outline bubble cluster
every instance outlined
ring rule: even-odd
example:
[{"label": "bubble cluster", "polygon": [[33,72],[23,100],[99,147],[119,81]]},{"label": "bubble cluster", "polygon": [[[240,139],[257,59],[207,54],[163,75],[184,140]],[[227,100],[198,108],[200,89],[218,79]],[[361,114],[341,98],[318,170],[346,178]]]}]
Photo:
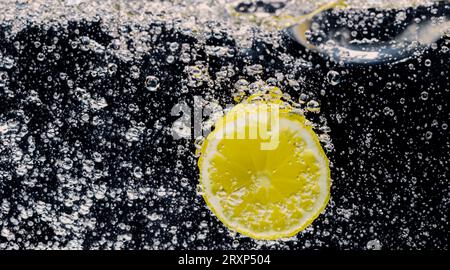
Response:
[{"label": "bubble cluster", "polygon": [[[420,50],[414,50],[408,59],[373,65],[352,66],[306,49],[278,28],[286,22],[273,18],[268,8],[245,8],[236,1],[2,1],[0,19],[0,249],[322,249],[448,249],[449,165],[450,144],[448,136],[450,85],[448,46],[450,42],[446,36]],[[257,241],[229,231],[207,208],[199,190],[196,148],[205,139],[193,133],[196,124],[203,130],[209,130],[230,106],[269,87],[280,88],[295,113],[306,114],[329,157],[333,181],[330,204],[315,222],[295,237],[278,241]],[[326,46],[349,43],[353,46],[390,38],[385,25],[406,26],[423,18],[406,7],[410,1],[356,1],[347,1],[357,9],[331,11],[317,17],[305,34],[306,38],[323,39],[331,35],[336,43],[328,42]],[[275,10],[287,18],[310,11],[326,1],[300,1],[288,1]],[[422,1],[422,10],[437,20],[443,18],[429,1]],[[208,113],[197,124],[193,120],[199,108]],[[368,6],[378,4],[388,9],[367,10]]]}]

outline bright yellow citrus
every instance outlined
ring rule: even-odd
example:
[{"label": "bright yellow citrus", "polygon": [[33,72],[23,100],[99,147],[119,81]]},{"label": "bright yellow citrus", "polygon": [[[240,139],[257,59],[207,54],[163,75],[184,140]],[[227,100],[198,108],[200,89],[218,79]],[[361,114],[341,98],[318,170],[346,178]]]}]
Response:
[{"label": "bright yellow citrus", "polygon": [[[242,103],[236,106],[217,122],[214,130],[207,137],[200,150],[201,155],[199,159],[200,181],[203,196],[209,208],[228,228],[255,239],[271,240],[293,236],[313,222],[326,206],[330,196],[330,176],[329,163],[316,134],[303,115],[292,113],[291,109],[271,107],[280,103],[262,102]],[[255,138],[254,129],[267,125],[269,132],[262,136],[258,129],[258,134]],[[278,119],[273,118],[276,112]],[[266,117],[260,117],[265,112]]]}]

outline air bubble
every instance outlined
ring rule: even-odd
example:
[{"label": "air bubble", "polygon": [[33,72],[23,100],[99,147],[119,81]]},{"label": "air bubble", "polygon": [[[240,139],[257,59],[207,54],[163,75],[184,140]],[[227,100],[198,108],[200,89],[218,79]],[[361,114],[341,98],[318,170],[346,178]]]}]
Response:
[{"label": "air bubble", "polygon": [[134,65],[130,68],[131,77],[134,79],[138,79],[140,76],[140,71],[138,67]]},{"label": "air bubble", "polygon": [[429,95],[428,92],[424,91],[423,91],[420,96],[421,99],[423,100],[427,100]]},{"label": "air bubble", "polygon": [[174,62],[175,61],[175,57],[173,55],[169,55],[166,59],[166,62],[170,64]]},{"label": "air bubble", "polygon": [[3,60],[3,65],[6,69],[10,69],[14,66],[14,62],[13,58],[9,57],[5,57]]},{"label": "air bubble", "polygon": [[139,167],[135,167],[133,171],[134,178],[135,177],[139,179],[141,179],[143,176],[143,172],[141,168]]},{"label": "air bubble", "polygon": [[169,47],[170,51],[175,52],[177,51],[179,47],[179,43],[175,42],[171,42]]},{"label": "air bubble", "polygon": [[45,59],[45,55],[42,53],[38,53],[37,58],[38,61],[43,61]]},{"label": "air bubble", "polygon": [[381,250],[382,245],[381,244],[379,240],[375,239],[373,240],[371,240],[367,242],[366,247],[367,249],[372,250]]},{"label": "air bubble", "polygon": [[111,75],[115,74],[116,73],[118,68],[116,64],[112,63],[109,63],[107,69],[108,69],[108,73]]},{"label": "air bubble", "polygon": [[95,164],[94,163],[92,160],[84,160],[82,166],[82,167],[84,171],[89,173],[93,171],[94,169]]},{"label": "air bubble", "polygon": [[189,182],[189,179],[187,178],[182,178],[180,181],[182,187],[184,187],[188,186]]},{"label": "air bubble", "polygon": [[150,91],[157,91],[160,85],[159,84],[159,79],[157,77],[153,76],[147,76],[146,79],[145,84],[146,88]]},{"label": "air bubble", "polygon": [[319,112],[320,110],[320,105],[317,101],[313,100],[310,100],[306,105],[306,110],[310,112]]},{"label": "air bubble", "polygon": [[191,61],[191,57],[190,54],[186,53],[182,53],[180,57],[181,61],[184,63],[189,63]]},{"label": "air bubble", "polygon": [[21,165],[16,168],[16,174],[19,176],[23,176],[27,174],[28,173],[28,169],[27,169],[26,165],[22,165],[24,164]]},{"label": "air bubble", "polygon": [[62,167],[66,170],[68,170],[72,169],[73,165],[73,163],[72,159],[68,158],[65,158],[62,163]]},{"label": "air bubble", "polygon": [[92,155],[93,160],[98,163],[101,162],[102,162],[102,155],[100,153],[96,152],[95,151]]},{"label": "air bubble", "polygon": [[336,71],[332,70],[327,73],[327,79],[328,83],[334,86],[340,83],[341,77],[339,73]]},{"label": "air bubble", "polygon": [[113,39],[110,44],[110,47],[114,50],[119,50],[121,46],[121,41],[118,39]]},{"label": "air bubble", "polygon": [[140,134],[141,134],[140,130],[134,127],[130,127],[132,128],[129,128],[125,135],[125,137],[128,141],[133,142],[139,141]]},{"label": "air bubble", "polygon": [[242,79],[238,80],[235,84],[235,86],[236,90],[241,91],[246,91],[248,89],[249,83],[248,81],[244,79]]},{"label": "air bubble", "polygon": [[5,87],[8,81],[9,77],[7,73],[5,72],[0,72],[0,87]]},{"label": "air bubble", "polygon": [[389,107],[385,107],[383,110],[383,113],[387,116],[394,116],[395,112],[394,114],[394,110]]}]

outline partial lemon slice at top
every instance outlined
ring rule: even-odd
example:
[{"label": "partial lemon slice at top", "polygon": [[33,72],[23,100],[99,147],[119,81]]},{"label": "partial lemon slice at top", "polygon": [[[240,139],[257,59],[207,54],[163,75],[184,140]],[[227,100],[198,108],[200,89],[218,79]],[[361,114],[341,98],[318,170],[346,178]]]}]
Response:
[{"label": "partial lemon slice at top", "polygon": [[244,103],[237,105],[215,124],[215,129],[207,137],[200,150],[201,155],[199,159],[200,181],[203,196],[210,209],[227,227],[244,235],[257,239],[271,240],[293,236],[308,226],[325,208],[330,196],[330,177],[329,162],[314,131],[303,115],[292,113],[290,109],[280,107],[280,103],[262,102]]}]

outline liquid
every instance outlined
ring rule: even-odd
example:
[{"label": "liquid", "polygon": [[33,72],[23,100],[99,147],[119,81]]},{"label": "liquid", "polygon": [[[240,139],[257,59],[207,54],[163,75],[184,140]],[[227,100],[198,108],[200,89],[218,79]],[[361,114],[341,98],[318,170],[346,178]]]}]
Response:
[{"label": "liquid", "polygon": [[[354,67],[309,51],[280,30],[280,24],[265,24],[273,15],[259,10],[251,15],[229,15],[237,3],[221,1],[2,1],[0,19],[0,249],[64,248],[73,249],[237,249],[248,248],[303,249],[307,248],[368,249],[445,249],[448,242],[449,169],[448,104],[448,40],[444,37],[402,61]],[[255,241],[230,232],[211,214],[197,190],[198,176],[195,147],[203,138],[193,130],[210,128],[226,109],[260,90],[261,85],[276,86],[313,122],[331,161],[333,185],[331,202],[321,217],[301,234],[285,241]],[[348,32],[351,40],[361,40],[360,35],[371,38],[372,21],[378,22],[378,28],[385,29],[391,17],[400,26],[404,25],[405,10],[401,9],[383,19],[371,11],[359,10],[343,15],[356,33]],[[297,16],[314,10],[326,1],[286,1],[286,5],[276,10],[277,15]],[[349,7],[365,8],[370,4],[392,7],[392,1],[356,1],[348,1]],[[322,34],[320,15],[309,34]],[[419,2],[395,1],[396,6],[415,5]],[[432,6],[426,14],[434,14]],[[356,26],[361,19],[365,25]]]}]

